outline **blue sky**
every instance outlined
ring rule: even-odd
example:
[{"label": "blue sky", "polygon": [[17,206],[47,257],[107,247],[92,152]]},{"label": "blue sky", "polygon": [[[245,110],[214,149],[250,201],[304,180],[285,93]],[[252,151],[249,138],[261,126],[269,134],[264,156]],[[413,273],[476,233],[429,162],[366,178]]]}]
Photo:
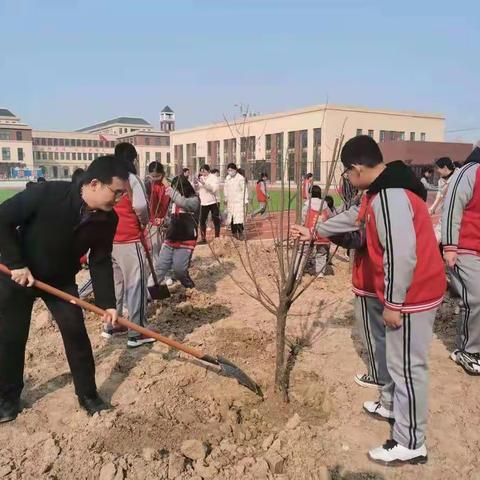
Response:
[{"label": "blue sky", "polygon": [[447,133],[447,139],[478,140],[480,136],[480,2],[431,0],[397,2],[366,0],[255,0],[215,0],[193,1],[136,0],[132,2],[104,0],[0,0],[0,105],[9,108],[37,129],[70,130],[119,115],[142,116],[157,125],[159,112],[166,103],[176,111],[178,128],[222,120],[222,114],[234,115],[238,103],[249,104],[252,111],[267,113],[321,103],[328,97],[330,103],[346,104],[441,113],[447,116],[447,130],[477,129]]}]

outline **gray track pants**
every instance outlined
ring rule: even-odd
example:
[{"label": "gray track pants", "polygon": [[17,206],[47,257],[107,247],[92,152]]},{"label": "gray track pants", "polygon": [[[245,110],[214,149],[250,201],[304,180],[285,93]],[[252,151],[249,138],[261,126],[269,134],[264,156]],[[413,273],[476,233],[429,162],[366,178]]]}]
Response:
[{"label": "gray track pants", "polygon": [[193,251],[187,248],[174,248],[164,243],[162,247],[156,267],[156,272],[159,283],[163,282],[167,273],[172,269],[176,279],[180,281],[182,285],[188,288],[194,287],[188,271]]},{"label": "gray track pants", "polygon": [[[113,244],[112,259],[114,277],[117,313],[122,314],[124,298],[126,302],[130,321],[143,327],[148,327],[147,320],[147,278],[148,274],[146,266],[145,255],[142,244],[138,241],[133,243],[117,244]],[[134,331],[130,330],[128,334],[131,337],[136,337],[140,335]]]},{"label": "gray track pants", "polygon": [[382,406],[394,412],[395,421],[392,437],[401,445],[407,448],[414,449],[421,447],[425,441],[425,435],[428,413],[428,367],[427,363],[429,348],[432,338],[434,321],[437,309],[425,312],[410,314],[402,314],[403,323],[402,327],[395,329],[386,326],[386,357],[388,372],[391,378],[381,391],[380,400]]},{"label": "gray track pants", "polygon": [[390,377],[388,373],[386,360],[385,325],[383,319],[383,305],[377,297],[356,296],[355,303],[355,316],[358,323],[359,331],[367,351],[368,367],[368,375],[378,383],[385,384],[389,381]]},{"label": "gray track pants", "polygon": [[461,310],[457,326],[457,349],[471,353],[476,353],[480,352],[480,256],[472,255],[458,255],[456,264],[453,270],[449,269],[451,276],[452,285],[456,289],[462,300],[460,305]]}]

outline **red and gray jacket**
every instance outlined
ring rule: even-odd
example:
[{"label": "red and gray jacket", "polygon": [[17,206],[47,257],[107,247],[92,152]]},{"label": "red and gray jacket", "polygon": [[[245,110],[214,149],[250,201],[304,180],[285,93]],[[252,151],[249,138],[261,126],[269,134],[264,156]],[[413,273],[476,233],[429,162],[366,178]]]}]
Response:
[{"label": "red and gray jacket", "polygon": [[466,161],[464,166],[454,174],[450,181],[446,198],[444,204],[442,216],[442,243],[445,251],[454,251],[460,254],[480,255],[480,148],[476,147]]},{"label": "red and gray jacket", "polygon": [[150,219],[150,223],[157,226],[161,224],[167,213],[170,201],[170,197],[165,192],[166,188],[161,181],[151,179],[150,177],[147,177],[145,184],[147,199],[148,197]]},{"label": "red and gray jacket", "polygon": [[141,225],[147,225],[149,220],[149,212],[145,189],[142,180],[130,172],[129,177],[128,195],[124,195],[114,208],[115,212],[118,216],[118,224],[114,239],[114,243],[131,243],[140,241],[141,237]]},{"label": "red and gray jacket", "polygon": [[[365,225],[366,250],[356,268],[357,285],[364,287],[367,294],[373,285],[376,296],[384,303],[386,308],[404,313],[414,313],[430,310],[438,307],[442,301],[446,286],[446,282],[443,263],[438,248],[432,224],[425,201],[425,190],[408,166],[399,161],[390,163],[371,185],[365,197],[362,210],[355,206],[358,215],[355,221],[357,228]],[[331,222],[335,222],[342,214],[318,226],[317,231],[325,237],[324,227]]]}]

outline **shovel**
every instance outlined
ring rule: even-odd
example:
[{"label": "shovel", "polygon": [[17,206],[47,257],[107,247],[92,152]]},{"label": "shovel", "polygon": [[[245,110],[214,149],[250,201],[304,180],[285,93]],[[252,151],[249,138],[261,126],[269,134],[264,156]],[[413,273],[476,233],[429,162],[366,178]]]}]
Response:
[{"label": "shovel", "polygon": [[160,300],[165,299],[170,297],[170,293],[168,287],[165,285],[160,285],[157,278],[154,267],[152,259],[147,243],[145,236],[142,231],[140,239],[145,251],[146,256],[152,276],[154,282],[154,286],[147,287],[149,293],[152,300]]},{"label": "shovel", "polygon": [[[119,316],[118,323],[121,325],[160,342],[194,357],[202,361],[216,366],[223,375],[236,379],[238,383],[242,385],[263,398],[263,394],[260,386],[253,381],[249,376],[233,363],[220,356],[214,357],[163,336],[158,333],[133,323]],[[39,290],[43,291],[66,301],[84,309],[102,316],[106,314],[105,310],[51,286],[36,279],[33,286]],[[10,276],[11,272],[6,266],[0,263],[0,271]]]}]

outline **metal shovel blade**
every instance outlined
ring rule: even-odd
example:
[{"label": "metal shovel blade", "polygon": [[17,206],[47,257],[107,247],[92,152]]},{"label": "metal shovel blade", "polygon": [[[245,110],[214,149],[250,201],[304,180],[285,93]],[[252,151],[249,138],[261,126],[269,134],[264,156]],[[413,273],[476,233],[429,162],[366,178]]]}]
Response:
[{"label": "metal shovel blade", "polygon": [[244,386],[256,394],[263,398],[263,393],[259,385],[252,380],[249,376],[238,367],[223,357],[217,356],[216,359],[217,365],[220,366],[221,370],[225,375],[235,379],[239,382],[238,383]]},{"label": "metal shovel blade", "polygon": [[148,288],[149,293],[152,300],[160,300],[165,299],[170,297],[170,293],[168,287],[165,285],[155,285]]}]

